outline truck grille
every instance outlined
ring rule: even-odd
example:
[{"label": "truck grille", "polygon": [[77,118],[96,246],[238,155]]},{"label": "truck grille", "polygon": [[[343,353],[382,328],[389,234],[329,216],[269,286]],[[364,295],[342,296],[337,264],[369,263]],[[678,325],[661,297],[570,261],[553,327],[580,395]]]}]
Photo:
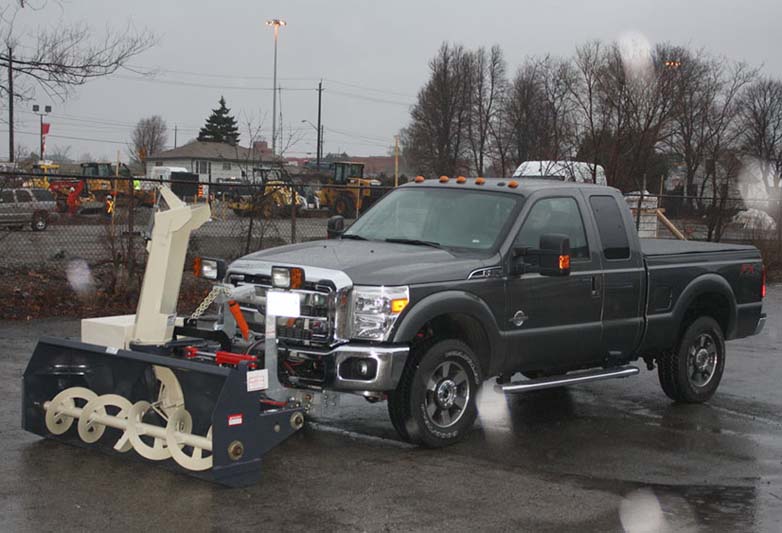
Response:
[{"label": "truck grille", "polygon": [[[277,338],[290,344],[299,344],[307,346],[327,346],[334,343],[336,336],[336,308],[337,290],[328,282],[319,282],[315,283],[306,283],[303,289],[291,291],[299,295],[300,300],[301,316],[297,318],[276,317]],[[253,299],[237,300],[250,329],[258,335],[264,335],[266,309],[265,305],[266,293],[271,287],[271,279],[267,276],[232,274],[228,280],[235,286],[252,285],[255,289]]]}]

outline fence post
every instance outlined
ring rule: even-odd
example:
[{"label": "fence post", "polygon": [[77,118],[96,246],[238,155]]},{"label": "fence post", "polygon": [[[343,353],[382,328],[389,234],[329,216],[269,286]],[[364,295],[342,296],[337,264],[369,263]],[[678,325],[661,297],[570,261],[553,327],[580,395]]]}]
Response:
[{"label": "fence post", "polygon": [[290,188],[291,192],[291,243],[296,243],[296,226],[297,196],[295,186],[291,184]]}]

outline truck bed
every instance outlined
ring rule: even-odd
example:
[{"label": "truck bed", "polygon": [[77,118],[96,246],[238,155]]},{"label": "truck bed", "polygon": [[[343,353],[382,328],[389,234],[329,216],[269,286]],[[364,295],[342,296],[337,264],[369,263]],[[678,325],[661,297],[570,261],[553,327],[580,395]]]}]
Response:
[{"label": "truck bed", "polygon": [[647,257],[652,256],[675,255],[707,253],[739,251],[745,252],[750,251],[757,253],[755,247],[748,245],[694,241],[685,241],[669,239],[640,239],[642,253]]}]

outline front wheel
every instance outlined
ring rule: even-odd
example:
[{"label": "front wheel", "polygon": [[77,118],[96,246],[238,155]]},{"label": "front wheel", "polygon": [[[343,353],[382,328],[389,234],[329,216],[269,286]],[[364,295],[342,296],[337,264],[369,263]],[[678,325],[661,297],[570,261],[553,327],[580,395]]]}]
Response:
[{"label": "front wheel", "polygon": [[463,438],[472,427],[477,415],[476,398],[481,381],[480,369],[475,356],[467,345],[457,340],[446,340],[423,346],[413,351],[395,391],[390,393],[388,405],[390,418],[397,431],[405,441],[430,447],[441,447],[456,443]]},{"label": "front wheel", "polygon": [[725,346],[722,328],[712,317],[699,317],[686,330],[677,349],[673,352],[662,356],[658,360],[658,374],[661,385],[666,395],[675,401],[686,403],[700,403],[709,400],[717,390],[723,374],[725,362]]}]

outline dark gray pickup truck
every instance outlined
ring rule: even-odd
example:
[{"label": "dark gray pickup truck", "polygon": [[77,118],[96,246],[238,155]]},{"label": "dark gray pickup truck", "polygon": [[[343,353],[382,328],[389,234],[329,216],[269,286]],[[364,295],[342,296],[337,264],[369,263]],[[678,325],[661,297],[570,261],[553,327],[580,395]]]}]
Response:
[{"label": "dark gray pickup truck", "polygon": [[[639,239],[623,196],[614,188],[530,179],[516,181],[462,178],[418,181],[392,191],[344,231],[339,216],[328,221],[331,239],[280,247],[251,254],[230,264],[224,282],[253,288],[239,304],[255,338],[263,338],[268,316],[275,316],[279,381],[290,388],[356,393],[371,401],[387,400],[392,423],[403,439],[431,446],[444,446],[461,438],[475,422],[477,389],[489,378],[496,377],[497,388],[509,393],[637,374],[638,368],[628,364],[641,358],[651,371],[656,365],[663,391],[676,402],[704,402],[714,394],[722,378],[726,357],[725,341],[759,333],[765,322],[762,306],[766,276],[759,251],[753,246]],[[298,293],[299,307],[287,316],[267,312],[266,301],[270,292]],[[227,332],[234,330],[230,314],[222,314]],[[516,372],[527,378],[510,381]]]}]

